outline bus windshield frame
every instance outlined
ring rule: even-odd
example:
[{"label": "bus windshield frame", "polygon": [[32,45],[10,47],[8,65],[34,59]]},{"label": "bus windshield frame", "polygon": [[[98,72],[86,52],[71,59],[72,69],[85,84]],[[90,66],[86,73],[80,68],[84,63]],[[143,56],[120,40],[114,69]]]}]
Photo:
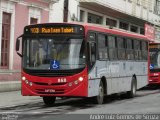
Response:
[{"label": "bus windshield frame", "polygon": [[[22,65],[24,72],[25,72],[32,75],[37,75],[41,73],[46,73],[58,75],[60,72],[62,75],[66,75],[64,73],[73,74],[77,73],[83,70],[86,66],[87,62],[86,57],[86,53],[85,49],[86,43],[84,35],[84,29],[80,26],[76,27],[75,25],[72,30],[76,32],[74,33],[52,33],[54,34],[48,32],[44,33],[30,33],[33,31],[29,31],[33,28],[42,29],[40,28],[45,28],[45,26],[30,26],[32,27],[27,27],[23,30],[25,31],[23,37],[23,52]],[[66,29],[71,29],[71,27],[63,27],[57,26],[61,28],[62,30],[62,27]],[[49,26],[53,29],[55,27],[51,26]],[[78,33],[79,29],[81,30],[79,34]]]}]

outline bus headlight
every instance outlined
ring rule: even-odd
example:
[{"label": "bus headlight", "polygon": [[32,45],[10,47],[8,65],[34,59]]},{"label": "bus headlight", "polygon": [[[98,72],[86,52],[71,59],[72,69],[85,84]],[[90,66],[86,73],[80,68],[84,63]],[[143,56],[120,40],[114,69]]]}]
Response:
[{"label": "bus headlight", "polygon": [[83,77],[79,77],[78,80],[72,81],[74,82],[69,82],[68,85],[70,87],[74,85],[77,85],[85,79]]},{"label": "bus headlight", "polygon": [[156,76],[160,75],[157,73],[152,74],[155,76]]},{"label": "bus headlight", "polygon": [[31,82],[29,82],[29,85],[32,86],[34,84]]},{"label": "bus headlight", "polygon": [[25,82],[27,85],[32,86],[33,84],[33,83],[26,79]]},{"label": "bus headlight", "polygon": [[83,77],[79,77],[78,79],[81,83],[84,79]]},{"label": "bus headlight", "polygon": [[26,79],[27,78],[23,76],[22,79],[23,80],[25,81]]}]

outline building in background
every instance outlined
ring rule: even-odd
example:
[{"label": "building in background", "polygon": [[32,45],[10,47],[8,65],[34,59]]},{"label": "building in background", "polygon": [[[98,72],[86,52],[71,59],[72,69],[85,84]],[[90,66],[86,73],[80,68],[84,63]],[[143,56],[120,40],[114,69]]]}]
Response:
[{"label": "building in background", "polygon": [[[160,41],[160,20],[158,19],[153,19],[154,22],[156,22],[155,27],[155,39],[159,41]],[[160,16],[160,0],[155,0],[154,7],[154,12],[159,18]]]},{"label": "building in background", "polygon": [[157,41],[160,41],[160,0],[59,0],[59,2],[54,4],[53,3],[52,15],[50,21],[51,22],[58,22],[69,21],[67,22],[76,21],[90,23],[100,24],[106,26],[114,27],[140,34],[145,34],[145,26],[147,25],[151,27],[149,28],[154,28],[154,34],[152,38]]},{"label": "building in background", "polygon": [[24,26],[31,24],[47,22],[49,21],[49,17],[50,13],[49,14],[50,9],[49,9],[52,4],[57,1],[55,0],[0,0],[0,91],[3,91],[16,89],[20,87],[20,80],[21,80],[20,76],[21,62],[21,58],[16,54],[15,50],[15,46],[16,38],[22,34]]}]

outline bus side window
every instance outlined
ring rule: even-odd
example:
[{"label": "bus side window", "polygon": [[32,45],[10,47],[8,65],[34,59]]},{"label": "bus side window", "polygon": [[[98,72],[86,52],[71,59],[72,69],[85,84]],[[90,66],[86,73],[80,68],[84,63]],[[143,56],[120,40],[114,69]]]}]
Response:
[{"label": "bus side window", "polygon": [[147,54],[148,50],[148,43],[144,41],[142,43],[142,58],[143,60],[147,60],[148,58]]},{"label": "bus side window", "polygon": [[109,59],[114,60],[118,59],[117,58],[117,54],[116,41],[116,37],[112,36],[108,36],[108,41],[109,55]]},{"label": "bus side window", "polygon": [[137,60],[141,60],[141,44],[139,40],[134,40],[134,44],[135,56],[136,61]]},{"label": "bus side window", "polygon": [[117,37],[117,41],[118,53],[118,59],[123,60],[126,58],[125,45],[125,39],[121,37]]},{"label": "bus side window", "polygon": [[127,38],[126,41],[126,58],[129,60],[133,60],[134,58],[134,53],[133,46],[134,48],[133,44],[133,40]]},{"label": "bus side window", "polygon": [[107,36],[102,34],[98,34],[98,56],[99,60],[104,60],[108,59],[108,54],[107,41]]}]

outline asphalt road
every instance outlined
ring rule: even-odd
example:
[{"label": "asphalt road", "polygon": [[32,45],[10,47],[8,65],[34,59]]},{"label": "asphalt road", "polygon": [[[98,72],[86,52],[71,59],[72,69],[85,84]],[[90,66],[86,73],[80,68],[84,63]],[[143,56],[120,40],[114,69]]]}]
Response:
[{"label": "asphalt road", "polygon": [[[81,98],[57,99],[55,105],[50,107],[45,106],[41,98],[37,97],[28,97],[24,99],[21,96],[20,98],[16,97],[18,99],[10,99],[7,95],[10,94],[10,97],[14,96],[15,93],[18,96],[16,92],[11,94],[11,93],[0,93],[0,96],[3,97],[3,101],[0,100],[0,114],[1,112],[0,120],[32,120],[36,119],[37,120],[69,120],[90,119],[105,119],[103,115],[121,114],[140,114],[144,115],[153,114],[160,114],[160,87],[154,88],[147,87],[137,92],[136,98],[128,99],[120,95],[116,95],[106,96],[105,99],[105,103],[101,105],[97,105],[93,103],[91,99],[83,98]],[[155,116],[155,119],[160,119],[160,116]],[[91,116],[93,115],[101,115],[103,116]],[[105,116],[107,120],[108,116]],[[149,119],[151,119],[150,117],[149,115]],[[109,118],[111,117],[110,115]],[[6,95],[6,99],[5,98]]]}]

